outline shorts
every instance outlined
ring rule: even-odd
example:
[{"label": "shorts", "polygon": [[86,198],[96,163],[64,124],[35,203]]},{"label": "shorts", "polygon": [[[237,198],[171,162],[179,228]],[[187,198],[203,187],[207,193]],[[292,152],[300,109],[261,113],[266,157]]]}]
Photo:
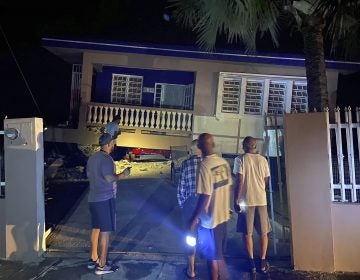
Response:
[{"label": "shorts", "polygon": [[226,240],[227,232],[227,222],[217,225],[214,229],[209,229],[199,226],[198,231],[197,248],[202,258],[205,258],[207,260],[223,260],[224,258],[223,254],[224,252]]},{"label": "shorts", "polygon": [[188,198],[183,205],[182,210],[181,208],[182,213],[182,217],[183,221],[184,229],[188,229],[189,226],[195,210],[197,205],[198,197],[196,196],[192,196]]},{"label": "shorts", "polygon": [[185,247],[185,251],[186,255],[191,256],[195,254],[195,247],[191,247],[186,244],[185,240],[188,233],[188,229],[190,225],[191,219],[192,218],[197,205],[198,197],[196,196],[190,196],[185,202],[182,209],[183,228],[185,233],[184,236]]},{"label": "shorts", "polygon": [[105,201],[95,202],[89,202],[89,208],[91,216],[91,224],[93,229],[100,229],[100,232],[111,232],[116,230],[116,202],[114,198]]},{"label": "shorts", "polygon": [[267,209],[267,206],[247,206],[245,213],[239,213],[238,217],[237,226],[237,231],[245,234],[246,235],[253,235],[254,226],[259,235],[265,235],[271,232],[271,226],[269,220]]}]

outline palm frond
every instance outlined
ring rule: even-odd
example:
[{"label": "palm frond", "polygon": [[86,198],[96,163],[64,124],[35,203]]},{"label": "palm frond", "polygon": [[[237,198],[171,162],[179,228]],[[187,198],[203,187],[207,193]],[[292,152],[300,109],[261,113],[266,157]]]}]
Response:
[{"label": "palm frond", "polygon": [[256,48],[256,40],[258,33],[262,36],[268,31],[275,45],[278,45],[278,24],[277,20],[280,13],[281,13],[283,0],[275,0],[271,1],[265,0],[168,0],[171,4],[170,7],[174,10],[174,14],[176,21],[186,27],[190,28],[198,34],[198,38],[197,43],[203,48],[209,51],[214,49],[218,36],[225,35],[229,43],[241,41],[246,47],[247,51],[254,51]]},{"label": "palm frond", "polygon": [[334,53],[342,44],[342,49],[346,50],[351,48],[343,44],[356,40],[360,37],[360,33],[354,33],[354,31],[359,24],[360,18],[360,0],[317,0],[313,7],[315,7],[314,12],[317,15],[321,16],[324,20],[326,24],[326,35],[329,39],[331,44],[331,52]]}]

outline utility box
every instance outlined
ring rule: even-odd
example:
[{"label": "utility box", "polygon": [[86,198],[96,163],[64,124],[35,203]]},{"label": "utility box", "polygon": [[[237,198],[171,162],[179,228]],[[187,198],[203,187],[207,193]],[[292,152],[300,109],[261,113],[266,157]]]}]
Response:
[{"label": "utility box", "polygon": [[39,118],[27,118],[25,119],[8,119],[4,120],[4,146],[5,180],[5,231],[6,241],[5,252],[1,252],[8,260],[34,261],[46,250],[45,239],[45,223],[44,200],[44,159],[43,136],[43,121]]}]

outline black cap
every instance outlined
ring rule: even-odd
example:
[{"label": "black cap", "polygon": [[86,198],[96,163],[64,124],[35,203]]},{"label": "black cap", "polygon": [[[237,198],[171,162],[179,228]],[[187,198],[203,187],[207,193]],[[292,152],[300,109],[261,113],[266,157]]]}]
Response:
[{"label": "black cap", "polygon": [[113,117],[113,121],[117,121],[121,119],[121,118],[120,114],[118,114]]},{"label": "black cap", "polygon": [[102,146],[109,144],[113,139],[111,135],[109,133],[106,133],[102,134],[99,138],[99,145]]}]

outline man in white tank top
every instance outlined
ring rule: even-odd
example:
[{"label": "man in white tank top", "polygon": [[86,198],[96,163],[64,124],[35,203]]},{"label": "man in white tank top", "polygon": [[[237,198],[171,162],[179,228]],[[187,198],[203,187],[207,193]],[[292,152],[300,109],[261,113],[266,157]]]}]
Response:
[{"label": "man in white tank top", "polygon": [[243,215],[239,215],[239,219],[244,218],[247,220],[239,223],[241,227],[237,229],[245,235],[245,241],[249,258],[250,268],[253,273],[256,273],[256,268],[254,260],[253,245],[253,237],[252,239],[254,225],[260,237],[261,253],[261,272],[266,273],[269,267],[266,258],[268,243],[268,234],[271,230],[267,210],[266,186],[268,185],[270,174],[268,163],[264,157],[257,153],[256,146],[256,139],[248,135],[243,142],[243,149],[246,153],[236,158],[233,172],[237,178],[238,185],[235,191],[234,202],[235,211],[242,212]]}]

